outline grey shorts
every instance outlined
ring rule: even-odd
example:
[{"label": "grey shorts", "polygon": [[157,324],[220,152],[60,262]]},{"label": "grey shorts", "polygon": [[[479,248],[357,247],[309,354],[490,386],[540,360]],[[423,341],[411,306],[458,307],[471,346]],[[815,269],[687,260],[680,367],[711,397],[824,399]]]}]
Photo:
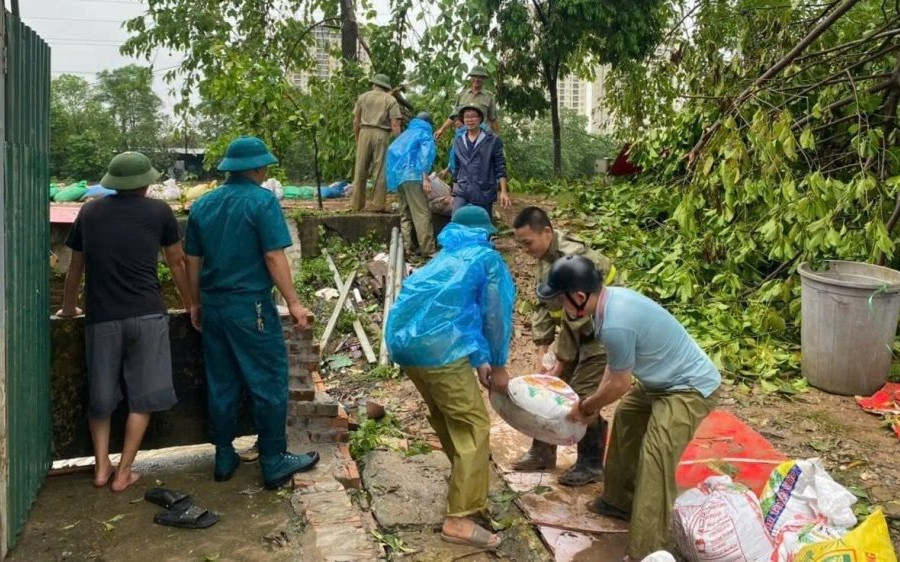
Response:
[{"label": "grey shorts", "polygon": [[123,397],[127,395],[129,411],[136,413],[148,413],[168,410],[177,403],[172,378],[172,366],[169,335],[169,318],[167,314],[155,314],[87,325],[85,330],[89,393],[88,416],[93,419],[109,418]]}]

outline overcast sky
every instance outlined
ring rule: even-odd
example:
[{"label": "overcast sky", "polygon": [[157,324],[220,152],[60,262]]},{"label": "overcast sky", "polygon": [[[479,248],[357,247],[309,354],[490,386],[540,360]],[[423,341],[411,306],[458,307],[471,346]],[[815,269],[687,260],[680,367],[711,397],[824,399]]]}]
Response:
[{"label": "overcast sky", "polygon": [[[121,56],[118,49],[129,36],[121,24],[127,20],[142,14],[146,8],[141,0],[20,0],[20,14],[24,22],[32,27],[52,48],[51,62],[53,77],[65,73],[78,75],[92,81],[97,72],[134,63],[145,65],[149,62]],[[179,54],[158,50],[151,59],[156,75],[154,88],[170,111],[175,101],[168,96],[169,86],[163,82],[162,77],[166,70],[178,65],[181,59]],[[373,4],[378,13],[377,22],[382,23],[389,18],[388,0],[374,0]]]}]

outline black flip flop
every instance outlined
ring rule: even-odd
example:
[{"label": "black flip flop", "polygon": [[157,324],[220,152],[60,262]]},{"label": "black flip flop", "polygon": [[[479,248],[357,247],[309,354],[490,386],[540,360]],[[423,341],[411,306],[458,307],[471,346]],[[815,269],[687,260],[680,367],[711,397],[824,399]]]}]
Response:
[{"label": "black flip flop", "polygon": [[177,511],[186,511],[192,504],[191,497],[186,493],[159,487],[155,487],[146,492],[144,498],[145,500],[170,510]]},{"label": "black flip flop", "polygon": [[195,505],[192,505],[185,510],[181,511],[164,511],[157,514],[154,518],[154,523],[161,525],[189,529],[204,529],[210,527],[219,521],[219,517],[216,513],[210,512],[206,509]]}]

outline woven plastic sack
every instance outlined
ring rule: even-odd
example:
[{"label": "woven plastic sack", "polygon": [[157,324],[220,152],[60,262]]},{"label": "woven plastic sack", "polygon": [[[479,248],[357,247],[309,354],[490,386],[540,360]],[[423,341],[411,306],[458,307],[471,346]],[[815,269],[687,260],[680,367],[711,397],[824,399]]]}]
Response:
[{"label": "woven plastic sack", "polygon": [[762,514],[757,497],[745,486],[734,483],[729,476],[715,476],[707,478],[704,482],[681,495],[675,502],[672,525],[674,538],[680,552],[688,560],[694,562],[724,562],[763,561],[768,560],[774,550],[771,539],[763,524]]},{"label": "woven plastic sack", "polygon": [[430,172],[433,166],[436,154],[436,146],[433,136],[432,126],[424,120],[412,118],[407,129],[396,138],[389,146],[387,152],[385,166],[387,187],[389,192],[395,192],[402,183],[409,181],[421,182],[424,174]]},{"label": "woven plastic sack", "polygon": [[835,562],[897,562],[897,556],[892,544],[884,514],[880,508],[871,514],[855,529],[848,532],[840,539],[803,546],[793,560],[799,562],[816,562],[820,561]]},{"label": "woven plastic sack", "polygon": [[74,183],[60,189],[55,195],[54,200],[58,202],[75,202],[80,201],[87,191],[87,181],[82,181],[80,182]]},{"label": "woven plastic sack", "polygon": [[186,199],[192,201],[198,199],[207,193],[215,189],[217,185],[215,181],[208,184],[199,184],[188,189],[185,193]]},{"label": "woven plastic sack", "polygon": [[306,200],[313,199],[316,195],[316,189],[308,186],[284,186],[284,199],[302,199]]},{"label": "woven plastic sack", "polygon": [[558,445],[575,445],[584,435],[587,427],[583,424],[570,421],[566,418],[578,398],[574,390],[558,377],[536,374],[514,378],[509,382],[508,395],[492,392],[490,398],[493,407],[504,421],[517,430],[534,439]]},{"label": "woven plastic sack", "polygon": [[282,184],[278,180],[274,178],[268,178],[264,183],[263,181],[262,187],[274,193],[279,200],[284,198],[284,192]]},{"label": "woven plastic sack", "polygon": [[775,543],[776,550],[772,558],[772,562],[792,562],[799,550],[806,545],[838,539],[858,523],[852,508],[857,498],[842,486],[834,481],[824,468],[819,459],[813,459],[783,462],[773,470],[760,498],[766,528]]}]

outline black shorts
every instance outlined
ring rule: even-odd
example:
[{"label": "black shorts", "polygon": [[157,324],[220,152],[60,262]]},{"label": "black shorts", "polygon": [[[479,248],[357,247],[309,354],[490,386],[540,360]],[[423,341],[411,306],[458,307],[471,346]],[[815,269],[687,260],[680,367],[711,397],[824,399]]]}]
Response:
[{"label": "black shorts", "polygon": [[177,403],[172,378],[172,366],[169,335],[169,319],[167,314],[155,314],[87,325],[85,330],[89,391],[88,416],[93,419],[109,418],[124,396],[128,397],[129,412],[148,413],[168,410]]}]

